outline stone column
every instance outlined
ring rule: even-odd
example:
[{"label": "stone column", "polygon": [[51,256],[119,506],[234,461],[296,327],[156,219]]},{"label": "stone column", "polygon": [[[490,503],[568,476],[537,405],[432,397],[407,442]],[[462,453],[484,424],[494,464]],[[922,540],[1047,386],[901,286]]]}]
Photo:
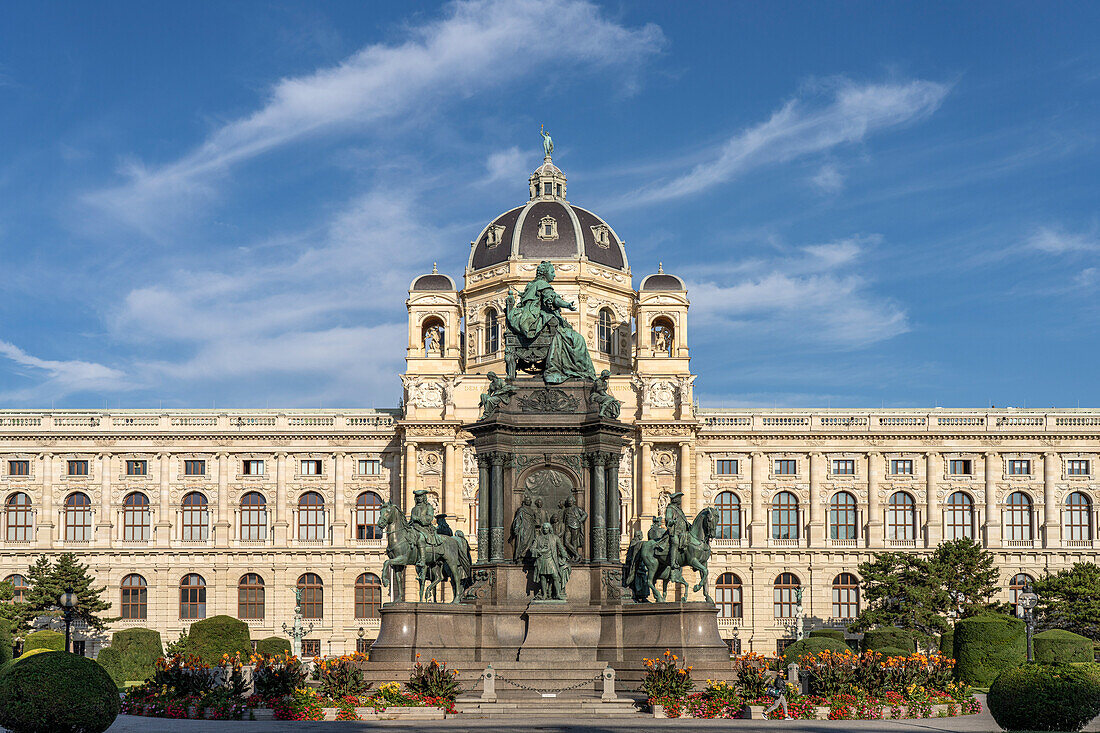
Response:
[{"label": "stone column", "polygon": [[1058,454],[1054,452],[1046,452],[1044,456],[1044,487],[1043,491],[1044,501],[1044,547],[1051,548],[1061,547],[1061,524],[1060,517],[1061,513],[1058,505],[1056,493],[1056,482],[1060,474],[1060,459]]},{"label": "stone column", "polygon": [[332,523],[332,542],[335,547],[344,547],[347,542],[347,531],[348,523],[345,490],[345,475],[347,456],[345,452],[338,452],[333,455],[334,469],[334,515]]},{"label": "stone column", "polygon": [[606,558],[606,491],[605,480],[606,454],[597,452],[589,456],[591,471],[591,489],[590,494],[592,501],[589,511],[590,533],[590,558],[592,562],[603,562]]},{"label": "stone column", "polygon": [[443,484],[441,503],[441,509],[448,519],[456,518],[457,496],[461,491],[461,476],[456,476],[455,461],[456,447],[453,442],[444,443]]},{"label": "stone column", "polygon": [[767,543],[767,519],[763,506],[763,483],[767,475],[767,454],[758,451],[751,454],[751,494],[750,501],[751,513],[749,537],[750,545],[754,547],[765,547]]},{"label": "stone column", "polygon": [[111,454],[101,454],[97,457],[100,462],[100,487],[101,491],[99,515],[95,524],[96,531],[94,546],[99,547],[111,547],[113,529],[111,502]]},{"label": "stone column", "polygon": [[807,543],[807,547],[823,546],[825,537],[822,519],[822,512],[820,498],[820,491],[825,460],[824,455],[819,452],[811,452],[809,458],[809,501]]},{"label": "stone column", "polygon": [[287,453],[279,452],[276,458],[276,493],[275,520],[273,524],[274,534],[274,542],[277,547],[283,547],[287,546],[289,522],[288,518],[289,510],[287,504],[286,488],[287,480],[287,469],[286,465]]},{"label": "stone column", "polygon": [[416,444],[412,442],[406,442],[405,449],[404,483],[404,488],[401,501],[401,510],[407,513],[411,509],[413,502],[413,492],[416,487]]},{"label": "stone column", "polygon": [[996,482],[1000,478],[999,455],[992,451],[984,453],[985,461],[985,537],[986,547],[1001,547],[1001,522],[1000,509],[997,504],[996,489]]},{"label": "stone column", "polygon": [[490,555],[489,535],[491,498],[490,477],[490,460],[485,454],[477,454],[477,460],[479,473],[478,494],[478,522],[477,535],[478,563],[488,562]]},{"label": "stone column", "polygon": [[926,507],[927,513],[926,546],[932,548],[937,547],[942,538],[942,517],[939,504],[938,489],[938,478],[942,463],[942,457],[937,453],[930,451],[926,454]]},{"label": "stone column", "polygon": [[641,505],[639,513],[639,522],[646,514],[657,515],[657,505],[652,470],[652,462],[651,457],[652,443],[644,440],[641,444],[638,471],[641,487]]},{"label": "stone column", "polygon": [[879,494],[879,484],[882,472],[882,455],[877,452],[869,452],[867,456],[868,512],[867,547],[880,548],[884,546],[884,538],[883,527],[884,521]]},{"label": "stone column", "polygon": [[491,521],[489,538],[490,550],[490,559],[496,563],[504,559],[504,531],[503,498],[504,493],[503,480],[503,465],[506,458],[505,454],[498,452],[490,454],[491,467],[490,516]]},{"label": "stone column", "polygon": [[692,446],[687,440],[679,444],[679,489],[684,495],[684,502],[686,506],[686,514],[690,519],[702,508],[697,501],[692,481],[693,475]]},{"label": "stone column", "polygon": [[54,458],[53,454],[47,452],[40,455],[40,477],[42,489],[41,506],[41,516],[35,517],[36,537],[38,548],[47,549],[53,547],[55,520],[53,504],[53,470]]},{"label": "stone column", "polygon": [[217,475],[218,481],[217,504],[217,519],[214,530],[216,547],[229,547],[234,534],[232,524],[229,518],[229,491],[228,487],[229,475],[229,455],[224,452],[217,454]]},{"label": "stone column", "polygon": [[621,532],[621,502],[618,484],[619,463],[621,456],[617,454],[609,454],[606,475],[606,490],[607,500],[606,504],[607,550],[607,561],[615,563],[620,563]]},{"label": "stone column", "polygon": [[170,458],[168,453],[160,453],[159,457],[159,475],[160,485],[158,517],[155,527],[155,543],[157,547],[170,547],[171,533],[171,513],[169,488],[170,470]]}]

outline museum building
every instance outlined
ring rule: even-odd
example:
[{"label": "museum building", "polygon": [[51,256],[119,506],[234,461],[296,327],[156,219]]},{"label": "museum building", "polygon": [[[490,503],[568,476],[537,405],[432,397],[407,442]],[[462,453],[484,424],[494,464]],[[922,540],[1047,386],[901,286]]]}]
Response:
[{"label": "museum building", "polygon": [[[489,371],[504,375],[504,308],[509,291],[521,290],[543,259],[555,264],[557,292],[578,307],[562,314],[588,343],[596,371],[610,370],[610,392],[622,402],[621,420],[633,427],[617,471],[623,549],[637,528],[644,533],[678,490],[688,517],[710,504],[721,514],[706,581],[718,607],[720,631],[734,650],[773,653],[793,638],[797,590],[804,587],[803,612],[810,626],[844,628],[860,609],[858,564],[882,549],[928,552],[944,539],[975,538],[995,555],[1004,585],[1000,599],[1011,603],[1028,580],[1096,556],[1100,410],[947,409],[819,410],[703,409],[695,404],[688,324],[689,298],[684,281],[660,267],[634,283],[624,243],[603,218],[568,201],[566,178],[549,157],[529,176],[529,200],[493,219],[472,243],[462,285],[434,269],[410,284],[404,400],[392,410],[202,410],[0,411],[0,576],[24,593],[26,572],[37,556],[73,552],[90,567],[112,605],[113,629],[138,626],[156,629],[170,642],[195,620],[224,613],[247,621],[254,639],[280,634],[293,617],[294,587],[303,588],[304,654],[366,651],[378,632],[380,604],[391,599],[379,580],[386,553],[378,513],[386,500],[408,509],[418,488],[478,550],[478,466],[465,425],[477,421]],[[110,638],[77,628],[77,650],[92,655]]]}]

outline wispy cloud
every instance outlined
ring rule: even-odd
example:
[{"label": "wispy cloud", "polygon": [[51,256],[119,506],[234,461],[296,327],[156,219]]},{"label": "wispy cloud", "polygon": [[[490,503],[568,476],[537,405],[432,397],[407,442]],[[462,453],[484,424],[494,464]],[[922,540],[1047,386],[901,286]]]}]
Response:
[{"label": "wispy cloud", "polygon": [[637,205],[695,194],[726,182],[750,169],[764,164],[785,162],[801,156],[823,152],[840,145],[859,142],[873,132],[922,119],[937,109],[950,89],[946,84],[920,80],[902,83],[868,84],[859,85],[849,80],[842,80],[834,84],[832,97],[825,105],[798,98],[789,101],[765,122],[735,134],[724,143],[706,154],[706,159],[686,173],[634,193],[629,198]]},{"label": "wispy cloud", "polygon": [[127,382],[125,372],[97,363],[79,360],[47,360],[29,354],[19,347],[7,341],[0,341],[0,356],[14,363],[17,371],[23,372],[32,383],[27,387],[13,389],[0,394],[1,400],[19,403],[32,403],[88,391],[115,391],[135,388],[134,384]]},{"label": "wispy cloud", "polygon": [[363,129],[424,111],[435,111],[451,100],[465,98],[550,67],[557,73],[615,67],[634,73],[643,60],[663,46],[663,34],[655,24],[631,29],[609,20],[594,4],[580,0],[471,0],[451,4],[445,18],[412,28],[402,43],[377,43],[364,48],[339,65],[280,81],[271,88],[266,102],[253,113],[215,129],[200,146],[171,163],[155,166],[132,160],[123,167],[127,183],[88,195],[88,200],[140,229],[152,230],[167,209],[212,193],[216,182],[238,164],[307,137],[340,130]]},{"label": "wispy cloud", "polygon": [[1092,252],[1100,250],[1100,240],[1095,233],[1072,233],[1060,228],[1048,227],[1040,227],[1026,240],[1026,247],[1044,253],[1056,255],[1077,252]]},{"label": "wispy cloud", "polygon": [[816,174],[810,178],[810,183],[822,193],[831,194],[836,193],[843,189],[844,185],[844,177],[835,164],[827,164],[822,166]]},{"label": "wispy cloud", "polygon": [[500,181],[511,181],[522,180],[529,170],[529,155],[520,150],[519,146],[513,146],[505,150],[493,152],[486,161],[486,177],[483,183],[494,183]]}]

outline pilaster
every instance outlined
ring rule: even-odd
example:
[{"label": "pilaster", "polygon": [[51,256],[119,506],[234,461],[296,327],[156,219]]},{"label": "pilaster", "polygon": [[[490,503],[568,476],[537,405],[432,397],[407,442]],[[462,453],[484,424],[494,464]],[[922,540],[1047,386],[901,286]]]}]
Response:
[{"label": "pilaster", "polygon": [[113,539],[112,535],[113,525],[111,498],[111,455],[105,453],[97,456],[100,466],[100,505],[98,515],[95,520],[95,539],[94,546],[100,548],[110,548]]},{"label": "pilaster", "polygon": [[345,491],[345,473],[347,461],[347,454],[343,452],[337,452],[333,455],[334,495],[334,514],[332,524],[332,544],[337,547],[344,547],[347,542],[347,532],[348,524]]},{"label": "pilaster", "polygon": [[867,454],[867,468],[868,502],[867,543],[870,548],[880,548],[884,546],[884,518],[879,493],[879,485],[883,469],[883,461],[881,453],[872,451]]},{"label": "pilaster", "polygon": [[154,528],[154,540],[157,547],[169,547],[171,542],[172,515],[171,511],[169,487],[170,471],[170,454],[161,452],[158,456],[159,482],[160,480],[158,518]]},{"label": "pilaster", "polygon": [[996,484],[1001,475],[999,454],[990,450],[984,454],[985,462],[985,538],[986,548],[995,548],[1001,546],[1001,518],[1000,509],[997,503]]},{"label": "pilaster", "polygon": [[820,497],[820,493],[825,459],[823,454],[815,451],[809,454],[809,503],[807,541],[807,547],[823,546],[825,540]]},{"label": "pilaster", "polygon": [[926,534],[925,538],[927,547],[934,548],[939,544],[942,538],[942,516],[939,505],[938,488],[938,478],[942,469],[942,456],[936,452],[930,451],[926,454],[926,505],[927,515]]},{"label": "pilaster", "polygon": [[227,452],[219,452],[217,456],[217,478],[218,482],[217,499],[217,518],[214,529],[215,541],[216,546],[220,548],[229,548],[233,533],[233,528],[229,519],[228,498],[229,458]]},{"label": "pilaster", "polygon": [[273,524],[274,541],[275,547],[283,547],[287,546],[289,523],[288,519],[289,511],[287,505],[286,487],[287,483],[287,452],[278,452],[276,459],[276,493],[275,520]]},{"label": "pilaster", "polygon": [[1044,521],[1043,546],[1049,548],[1056,548],[1061,546],[1061,525],[1059,504],[1057,500],[1057,490],[1056,483],[1060,474],[1060,456],[1054,452],[1045,452],[1044,457],[1044,486],[1043,490],[1044,502],[1044,509],[1043,513]]}]

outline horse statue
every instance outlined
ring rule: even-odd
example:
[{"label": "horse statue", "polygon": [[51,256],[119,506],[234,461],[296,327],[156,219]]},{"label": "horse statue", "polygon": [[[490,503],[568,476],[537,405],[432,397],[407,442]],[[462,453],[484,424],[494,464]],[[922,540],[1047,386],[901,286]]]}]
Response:
[{"label": "horse statue", "polygon": [[[635,600],[646,601],[651,591],[659,602],[665,602],[665,595],[656,588],[655,581],[662,580],[666,591],[669,582],[682,585],[686,589],[688,585],[681,572],[681,567],[673,568],[669,563],[668,541],[662,540],[645,540],[640,543],[636,552],[631,554],[625,571],[623,583],[625,587],[636,588]],[[713,507],[706,507],[698,513],[686,533],[687,542],[681,552],[683,567],[693,567],[699,574],[699,582],[692,587],[693,591],[701,590],[707,602],[714,602],[707,589],[708,570],[707,563],[711,554],[709,541],[715,537],[719,518],[718,510]]]},{"label": "horse statue", "polygon": [[[387,540],[386,557],[382,570],[382,584],[389,587],[389,569],[402,570],[409,566],[416,566],[420,602],[427,600],[438,585],[446,579],[452,587],[453,603],[457,603],[472,574],[472,560],[469,545],[461,531],[456,531],[454,536],[436,535],[440,543],[426,545],[423,551],[417,540],[419,534],[396,505],[386,501],[379,511],[379,527],[385,530]],[[402,597],[404,593],[400,574],[395,574],[394,590],[397,597]]]}]

